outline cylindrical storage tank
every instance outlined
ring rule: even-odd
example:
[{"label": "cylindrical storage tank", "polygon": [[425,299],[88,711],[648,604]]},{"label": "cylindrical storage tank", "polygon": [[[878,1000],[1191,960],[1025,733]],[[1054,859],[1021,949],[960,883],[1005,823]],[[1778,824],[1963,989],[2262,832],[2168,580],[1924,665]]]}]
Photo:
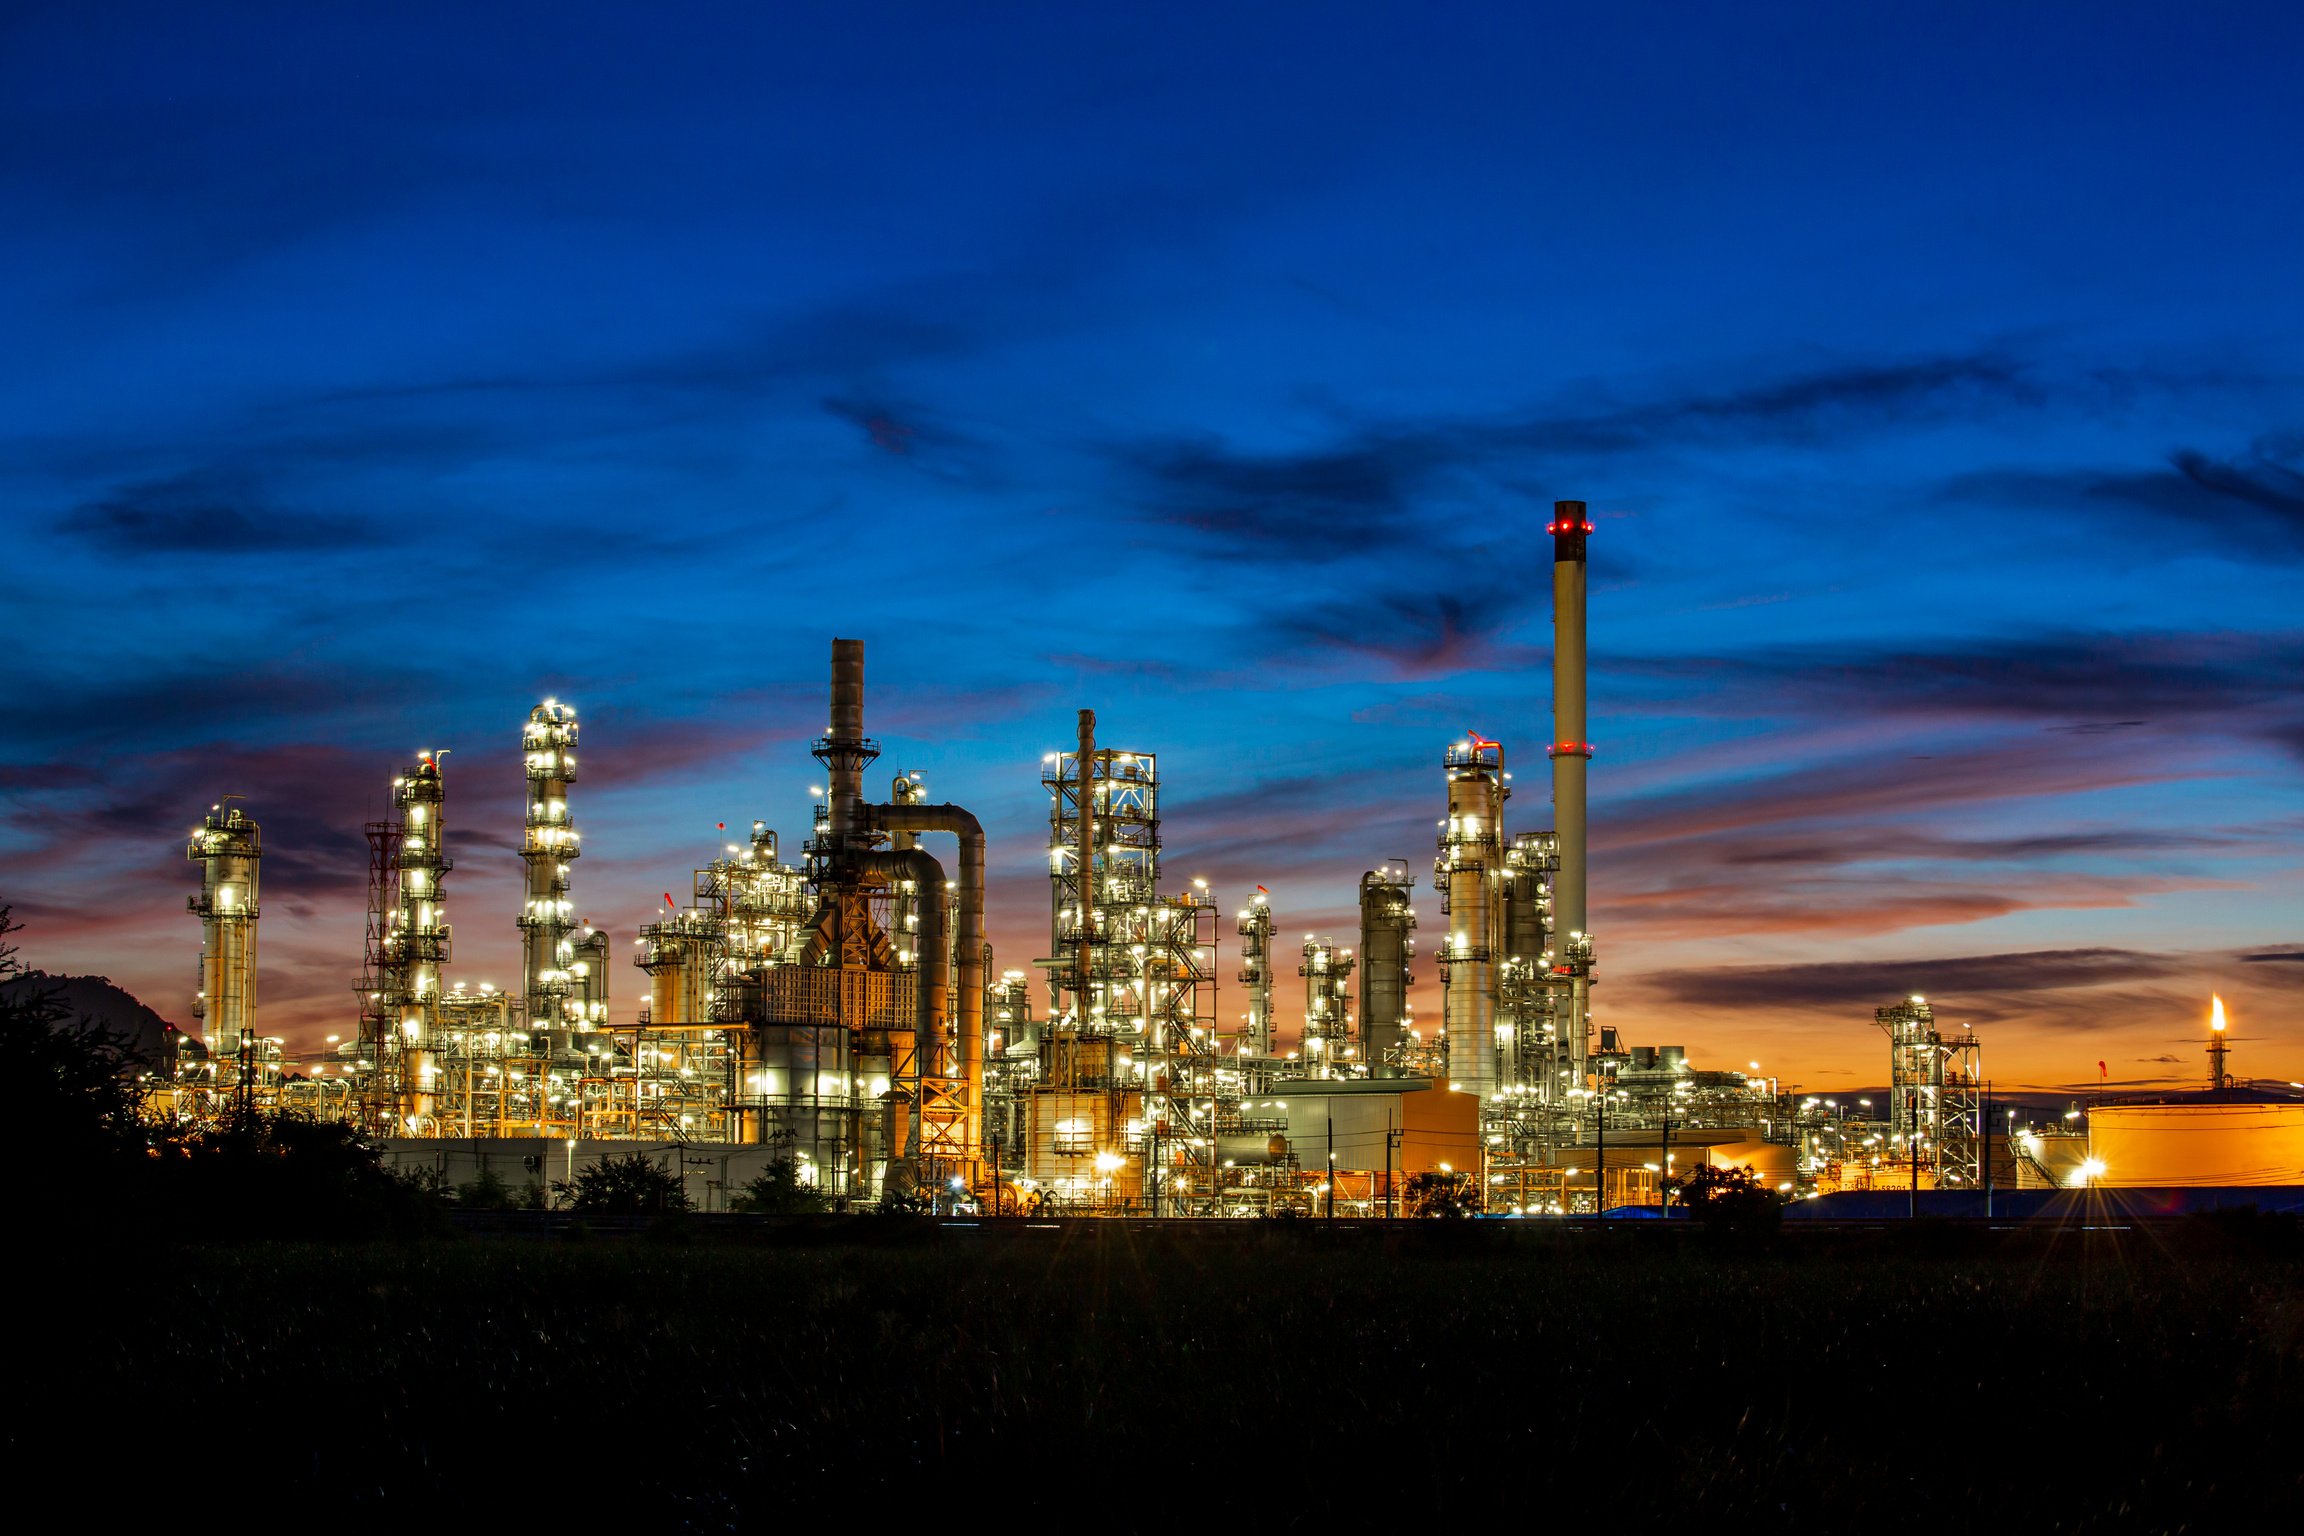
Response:
[{"label": "cylindrical storage tank", "polygon": [[758,1027],[753,1036],[754,1046],[745,1064],[747,1092],[772,1106],[802,1106],[824,1101],[844,1104],[855,1091],[849,1072],[849,1031],[839,1027],[771,1024]]},{"label": "cylindrical storage tank", "polygon": [[650,971],[650,1024],[660,1027],[692,1023],[685,1010],[687,991],[684,965],[675,960],[659,964]]},{"label": "cylindrical storage tank", "polygon": [[1286,1138],[1258,1133],[1224,1133],[1215,1138],[1218,1166],[1261,1166],[1286,1156]]},{"label": "cylindrical storage tank", "polygon": [[1412,946],[1409,934],[1416,924],[1411,902],[1412,880],[1395,865],[1363,874],[1360,889],[1361,916],[1359,966],[1362,983],[1360,1031],[1363,1057],[1377,1075],[1383,1075],[1385,1059],[1403,1043],[1412,975],[1408,965]]},{"label": "cylindrical storage tank", "polygon": [[2091,1158],[2103,1167],[2089,1182],[2101,1187],[2304,1185],[2304,1103],[2173,1102],[2161,1104],[2103,1105],[2089,1113]]}]

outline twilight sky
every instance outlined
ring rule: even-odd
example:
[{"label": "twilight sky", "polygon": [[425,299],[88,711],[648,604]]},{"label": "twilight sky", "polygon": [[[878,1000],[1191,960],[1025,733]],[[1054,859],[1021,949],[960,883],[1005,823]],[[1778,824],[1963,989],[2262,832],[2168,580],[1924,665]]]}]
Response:
[{"label": "twilight sky", "polygon": [[0,880],[35,965],[104,973],[185,1023],[199,948],[182,835],[220,794],[241,793],[265,829],[264,1026],[303,1047],[349,1027],[362,921],[365,820],[415,749],[448,747],[457,976],[514,982],[519,721],[548,692],[583,716],[581,909],[624,941],[729,823],[805,835],[830,636],[868,640],[868,730],[993,830],[993,936],[1004,966],[1047,952],[1040,759],[1092,705],[1107,743],[1161,754],[1173,877],[1273,890],[1285,934],[1346,933],[1358,874],[1389,855],[1420,866],[1423,1013],[1436,1012],[1431,855],[1444,745],[1468,727],[1503,739],[1518,774],[1513,829],[1547,826],[1550,500],[1592,505],[1595,1006],[1630,1037],[1827,1089],[1884,1077],[1871,1008],[1913,990],[1978,1028],[2001,1083],[2133,1082],[2195,1071],[2208,991],[2233,1004],[2242,1075],[2303,1076],[2304,186],[2304,13],[2287,6],[1528,6],[1330,4],[429,6],[15,4],[0,10],[0,515],[9,534]]}]

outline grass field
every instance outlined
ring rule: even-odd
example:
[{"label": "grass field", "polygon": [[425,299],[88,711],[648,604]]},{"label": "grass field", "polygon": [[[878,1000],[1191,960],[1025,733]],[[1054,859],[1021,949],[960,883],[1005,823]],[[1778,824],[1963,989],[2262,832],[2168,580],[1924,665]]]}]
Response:
[{"label": "grass field", "polygon": [[263,1529],[303,1522],[359,1529],[509,1517],[576,1529],[758,1528],[829,1518],[973,1527],[1041,1510],[1103,1529],[1348,1529],[1493,1515],[1539,1523],[1570,1514],[1637,1529],[1677,1516],[1719,1527],[2211,1530],[2304,1507],[2297,1434],[2304,1429],[2304,1271],[2242,1236],[2103,1234],[1993,1240],[1959,1234],[1803,1235],[1750,1251],[1684,1234],[1559,1234],[1510,1246],[1375,1247],[1282,1230],[1224,1241],[1170,1240],[1127,1230],[1013,1241],[912,1241],[862,1222],[891,1241],[788,1246],[473,1240],[399,1246],[260,1246],[79,1252],[54,1268],[26,1351],[41,1412],[14,1440],[24,1463],[51,1475],[102,1464],[108,1498],[239,1499]]}]

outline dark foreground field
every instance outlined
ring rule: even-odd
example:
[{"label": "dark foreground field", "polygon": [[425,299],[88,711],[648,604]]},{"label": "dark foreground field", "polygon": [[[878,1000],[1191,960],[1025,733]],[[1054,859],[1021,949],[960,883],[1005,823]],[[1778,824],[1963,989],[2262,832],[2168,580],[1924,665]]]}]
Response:
[{"label": "dark foreground field", "polygon": [[1133,1231],[942,1241],[856,1223],[881,1240],[785,1246],[484,1240],[393,1246],[256,1246],[82,1253],[53,1267],[20,1324],[17,1467],[123,1516],[157,1494],[180,1514],[239,1512],[255,1527],[456,1528],[485,1515],[580,1531],[617,1516],[632,1528],[767,1528],[800,1519],[972,1528],[1045,1510],[1092,1530],[1352,1529],[1497,1514],[1539,1526],[1571,1513],[1635,1530],[1667,1516],[1742,1527],[2220,1530],[2255,1516],[2289,1527],[2304,1487],[2304,1291],[2281,1234],[1799,1234],[1755,1250],[1680,1234],[1553,1234],[1508,1248],[1327,1242],[1315,1230],[1174,1241]]}]

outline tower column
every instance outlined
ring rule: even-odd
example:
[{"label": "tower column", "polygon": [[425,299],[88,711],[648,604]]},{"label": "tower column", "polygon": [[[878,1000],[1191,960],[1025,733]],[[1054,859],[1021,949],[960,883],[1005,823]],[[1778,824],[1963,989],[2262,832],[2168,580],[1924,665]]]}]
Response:
[{"label": "tower column", "polygon": [[1586,654],[1587,536],[1593,531],[1584,501],[1558,501],[1548,530],[1554,538],[1554,738],[1550,747],[1558,862],[1553,884],[1552,973],[1559,1040],[1579,1080],[1589,1051],[1589,999],[1593,951],[1587,912],[1587,770],[1592,753],[1586,713]]},{"label": "tower column", "polygon": [[575,755],[578,733],[574,709],[549,699],[533,708],[522,735],[527,784],[526,832],[522,854],[526,869],[526,899],[518,925],[523,933],[523,983],[529,1029],[565,1029],[576,954],[569,865],[581,854],[581,839],[571,820],[568,795],[578,773]]},{"label": "tower column", "polygon": [[219,804],[191,835],[186,857],[202,866],[201,893],[188,899],[188,909],[201,918],[203,926],[201,981],[193,1011],[204,1020],[205,1043],[218,1061],[238,1056],[243,1038],[255,1033],[260,841],[259,827],[236,808],[227,811]]}]

